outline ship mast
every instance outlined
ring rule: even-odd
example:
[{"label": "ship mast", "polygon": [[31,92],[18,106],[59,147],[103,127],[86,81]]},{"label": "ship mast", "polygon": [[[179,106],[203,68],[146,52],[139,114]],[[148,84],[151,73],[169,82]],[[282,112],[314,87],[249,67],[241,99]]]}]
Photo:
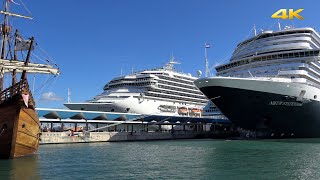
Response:
[{"label": "ship mast", "polygon": [[[4,59],[5,52],[5,48],[7,39],[7,34],[8,34],[10,29],[8,25],[8,29],[7,27],[8,21],[8,13],[7,13],[9,10],[9,4],[7,0],[5,2],[4,21],[2,27],[2,41],[1,46],[2,44],[1,53],[1,59]],[[1,69],[0,76],[0,91],[2,91],[3,87],[4,76],[3,69]],[[1,61],[0,63],[2,63]]]},{"label": "ship mast", "polygon": [[[17,44],[18,31],[16,28],[15,36],[14,51],[14,60],[15,60],[19,59],[17,57],[17,53],[16,48],[15,48]],[[13,86],[16,82],[16,69],[13,69],[12,74],[12,84]]]},{"label": "ship mast", "polygon": [[[50,74],[57,75],[60,73],[58,68],[56,66],[52,66],[47,64],[40,64],[30,63],[31,50],[33,50],[34,38],[32,38],[26,41],[20,36],[18,30],[15,31],[14,38],[15,40],[13,49],[10,45],[8,41],[8,37],[11,32],[11,27],[9,24],[9,16],[17,17],[21,18],[30,19],[34,18],[22,15],[9,12],[9,5],[11,1],[5,0],[5,11],[0,10],[0,14],[4,14],[4,21],[1,27],[0,33],[2,33],[1,47],[0,58],[0,93],[3,89],[4,81],[4,73],[12,73],[12,85],[16,83],[16,73],[22,73],[21,78],[22,80],[27,78],[26,73],[35,73]],[[19,47],[21,51],[23,50],[28,50],[27,58],[23,61],[19,61],[18,58],[17,51],[19,51]],[[13,50],[13,54],[14,56],[9,59],[6,58],[6,53],[8,47],[8,52],[12,52],[11,50]],[[23,46],[27,45],[27,49],[25,46],[22,50],[21,44]]]},{"label": "ship mast", "polygon": [[[26,66],[28,66],[30,60],[30,56],[31,54],[32,48],[34,41],[34,37],[31,37],[30,42],[31,40],[30,45],[26,59],[25,63],[23,64]],[[23,70],[21,77],[22,80],[26,79],[26,70]]]}]

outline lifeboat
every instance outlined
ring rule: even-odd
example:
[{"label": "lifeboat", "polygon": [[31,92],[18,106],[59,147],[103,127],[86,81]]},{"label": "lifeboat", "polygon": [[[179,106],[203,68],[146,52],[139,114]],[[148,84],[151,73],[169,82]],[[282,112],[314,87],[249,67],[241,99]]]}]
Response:
[{"label": "lifeboat", "polygon": [[194,114],[201,114],[202,110],[197,108],[192,108],[191,112]]},{"label": "lifeboat", "polygon": [[186,107],[181,107],[179,108],[178,109],[178,113],[181,114],[188,114],[188,108]]}]

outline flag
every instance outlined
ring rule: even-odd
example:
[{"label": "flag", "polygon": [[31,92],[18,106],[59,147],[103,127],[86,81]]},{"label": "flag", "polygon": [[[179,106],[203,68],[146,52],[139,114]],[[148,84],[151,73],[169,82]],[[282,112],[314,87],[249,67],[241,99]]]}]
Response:
[{"label": "flag", "polygon": [[22,96],[24,103],[26,106],[27,107],[28,107],[29,95],[30,94],[22,94]]},{"label": "flag", "polygon": [[209,43],[205,43],[205,48],[210,48],[211,47]]},{"label": "flag", "polygon": [[[30,46],[31,40],[23,40],[21,37],[17,36],[16,38],[16,42],[15,51],[20,51],[29,50],[30,48]],[[31,49],[32,51],[34,48],[34,46],[32,46]]]}]

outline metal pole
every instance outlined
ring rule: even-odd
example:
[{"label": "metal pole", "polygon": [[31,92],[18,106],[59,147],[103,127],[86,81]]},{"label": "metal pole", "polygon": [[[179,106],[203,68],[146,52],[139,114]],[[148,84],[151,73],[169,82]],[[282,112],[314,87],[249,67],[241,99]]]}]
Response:
[{"label": "metal pole", "polygon": [[206,48],[207,44],[206,42],[205,49],[205,77],[208,77],[209,75],[208,59],[207,52],[207,46]]}]

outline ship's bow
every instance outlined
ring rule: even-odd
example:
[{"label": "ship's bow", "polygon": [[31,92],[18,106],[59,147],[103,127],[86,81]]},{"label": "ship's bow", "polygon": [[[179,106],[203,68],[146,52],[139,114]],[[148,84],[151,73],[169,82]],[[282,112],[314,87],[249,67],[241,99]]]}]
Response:
[{"label": "ship's bow", "polygon": [[282,82],[263,81],[237,78],[216,77],[196,80],[195,85],[223,112],[225,116],[238,126],[244,129],[254,131],[262,137],[320,137],[320,122],[317,120],[320,119],[320,115],[317,111],[320,107],[320,103],[313,99],[306,98],[302,100],[298,97],[303,88],[308,92],[315,90],[311,89],[307,89],[307,86],[295,86],[291,84]]}]

